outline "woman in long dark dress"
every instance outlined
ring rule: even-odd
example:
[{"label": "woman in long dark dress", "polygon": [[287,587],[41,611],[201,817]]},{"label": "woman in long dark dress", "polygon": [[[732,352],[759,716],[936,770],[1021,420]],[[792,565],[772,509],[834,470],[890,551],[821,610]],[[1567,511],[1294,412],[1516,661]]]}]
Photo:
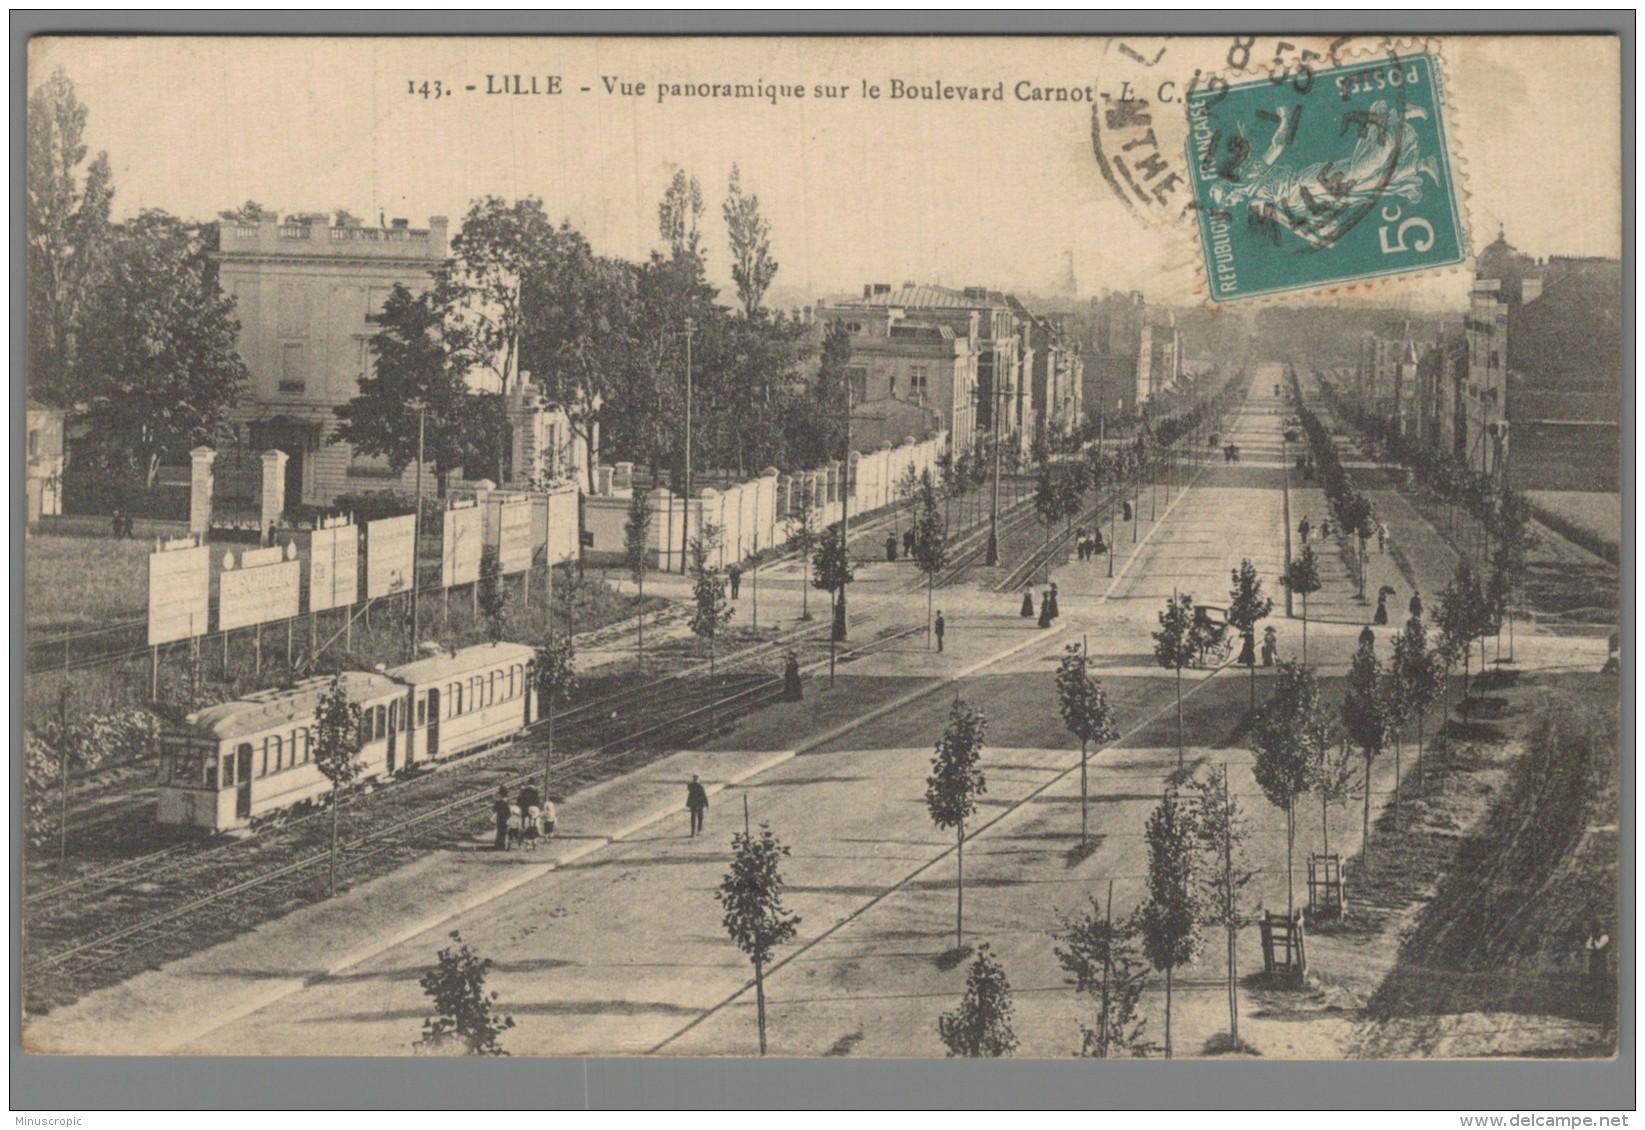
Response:
[{"label": "woman in long dark dress", "polygon": [[1052,596],[1048,589],[1042,596],[1038,621],[1038,626],[1043,629],[1051,627],[1052,618]]},{"label": "woman in long dark dress", "polygon": [[1255,666],[1255,653],[1254,632],[1250,629],[1242,631],[1242,647],[1237,661],[1238,665]]},{"label": "woman in long dark dress", "polygon": [[1035,614],[1033,599],[1030,585],[1025,587],[1023,593],[1020,616],[1024,618],[1033,618]]},{"label": "woman in long dark dress", "polygon": [[1386,604],[1386,595],[1379,595],[1378,601],[1374,617],[1373,623],[1377,625],[1386,625],[1388,622],[1388,614]]},{"label": "woman in long dark dress", "polygon": [[1054,582],[1050,584],[1047,595],[1047,599],[1049,603],[1049,615],[1051,620],[1054,620],[1060,616],[1060,610],[1058,602],[1058,591],[1057,586]]}]

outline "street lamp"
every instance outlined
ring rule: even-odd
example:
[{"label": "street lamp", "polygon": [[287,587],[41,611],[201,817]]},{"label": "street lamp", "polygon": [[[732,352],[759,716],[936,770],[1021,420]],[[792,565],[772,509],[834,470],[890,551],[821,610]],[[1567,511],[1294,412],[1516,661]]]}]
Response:
[{"label": "street lamp", "polygon": [[686,386],[683,489],[682,500],[682,576],[688,572],[687,557],[689,537],[689,501],[691,493],[692,464],[691,459],[693,382],[692,371],[692,338],[694,331],[694,319],[688,317],[683,320],[686,346]]},{"label": "street lamp", "polygon": [[411,633],[410,646],[412,659],[416,658],[420,628],[420,578],[419,574],[423,469],[427,402],[419,399],[407,401],[407,406],[418,413],[418,437],[416,487],[416,500],[414,514],[414,524],[411,611]]}]

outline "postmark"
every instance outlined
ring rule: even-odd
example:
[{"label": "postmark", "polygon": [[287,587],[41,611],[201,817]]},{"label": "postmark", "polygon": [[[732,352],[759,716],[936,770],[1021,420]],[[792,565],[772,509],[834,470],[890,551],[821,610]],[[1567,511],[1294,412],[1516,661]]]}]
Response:
[{"label": "postmark", "polygon": [[1233,85],[1209,83],[1187,95],[1187,174],[1210,294],[1217,303],[1451,266],[1465,259],[1467,248],[1445,131],[1443,94],[1435,61],[1426,53],[1390,54],[1360,63],[1279,74]]}]

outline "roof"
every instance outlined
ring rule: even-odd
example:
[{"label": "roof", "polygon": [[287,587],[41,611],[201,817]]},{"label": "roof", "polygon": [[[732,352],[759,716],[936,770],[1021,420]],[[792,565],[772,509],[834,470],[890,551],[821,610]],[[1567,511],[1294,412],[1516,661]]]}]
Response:
[{"label": "roof", "polygon": [[[203,709],[188,716],[184,723],[204,734],[224,739],[261,732],[289,723],[312,719],[320,700],[331,686],[333,676],[316,676],[299,682],[290,687],[265,691]],[[345,672],[338,676],[345,691],[354,702],[366,702],[403,693],[401,685],[381,673]]]},{"label": "roof", "polygon": [[422,684],[435,683],[510,661],[528,662],[535,657],[535,650],[527,645],[503,642],[495,644],[481,644],[411,662],[388,670],[389,675],[400,682]]}]

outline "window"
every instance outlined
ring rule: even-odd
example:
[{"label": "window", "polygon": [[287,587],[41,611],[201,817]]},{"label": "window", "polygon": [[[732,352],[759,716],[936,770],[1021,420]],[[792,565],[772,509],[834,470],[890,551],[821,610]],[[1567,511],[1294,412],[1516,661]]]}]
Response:
[{"label": "window", "polygon": [[490,674],[488,679],[487,702],[488,705],[494,704],[498,699],[497,693],[499,673],[494,671]]},{"label": "window", "polygon": [[30,458],[37,456],[39,447],[38,438],[38,429],[32,428],[28,430],[27,439],[27,453]]},{"label": "window", "polygon": [[921,405],[925,404],[928,384],[928,371],[926,366],[920,365],[910,367],[909,386],[908,391],[910,400]]},{"label": "window", "polygon": [[379,740],[387,734],[387,709],[385,705],[380,705],[375,708],[374,715],[374,740]]},{"label": "window", "polygon": [[306,727],[298,730],[294,742],[294,747],[292,753],[292,764],[307,763],[311,759],[310,738],[310,732]]},{"label": "window", "polygon": [[263,775],[267,775],[270,770],[270,762],[272,762],[272,771],[277,772],[284,768],[284,753],[282,739],[276,734],[268,740],[269,750],[265,756],[265,763]]},{"label": "window", "polygon": [[888,377],[888,397],[895,399],[897,395],[897,375],[894,370]]},{"label": "window", "polygon": [[427,696],[421,696],[416,699],[416,710],[415,714],[416,726],[420,728],[426,725],[427,713]]},{"label": "window", "polygon": [[520,669],[517,665],[510,668],[508,674],[508,683],[507,694],[510,701],[519,695],[518,686],[518,680]]},{"label": "window", "polygon": [[397,733],[401,727],[400,722],[401,704],[397,699],[389,704],[388,713],[388,733]]},{"label": "window", "polygon": [[851,386],[853,396],[858,400],[867,400],[868,370],[866,366],[851,366],[846,369],[846,376]]},{"label": "window", "polygon": [[282,347],[280,376],[278,382],[278,392],[285,394],[300,395],[306,391],[306,367],[304,342],[285,342]]},{"label": "window", "polygon": [[462,713],[463,707],[463,684],[458,682],[452,684],[449,690],[448,697],[451,704],[451,716],[454,717]]}]

